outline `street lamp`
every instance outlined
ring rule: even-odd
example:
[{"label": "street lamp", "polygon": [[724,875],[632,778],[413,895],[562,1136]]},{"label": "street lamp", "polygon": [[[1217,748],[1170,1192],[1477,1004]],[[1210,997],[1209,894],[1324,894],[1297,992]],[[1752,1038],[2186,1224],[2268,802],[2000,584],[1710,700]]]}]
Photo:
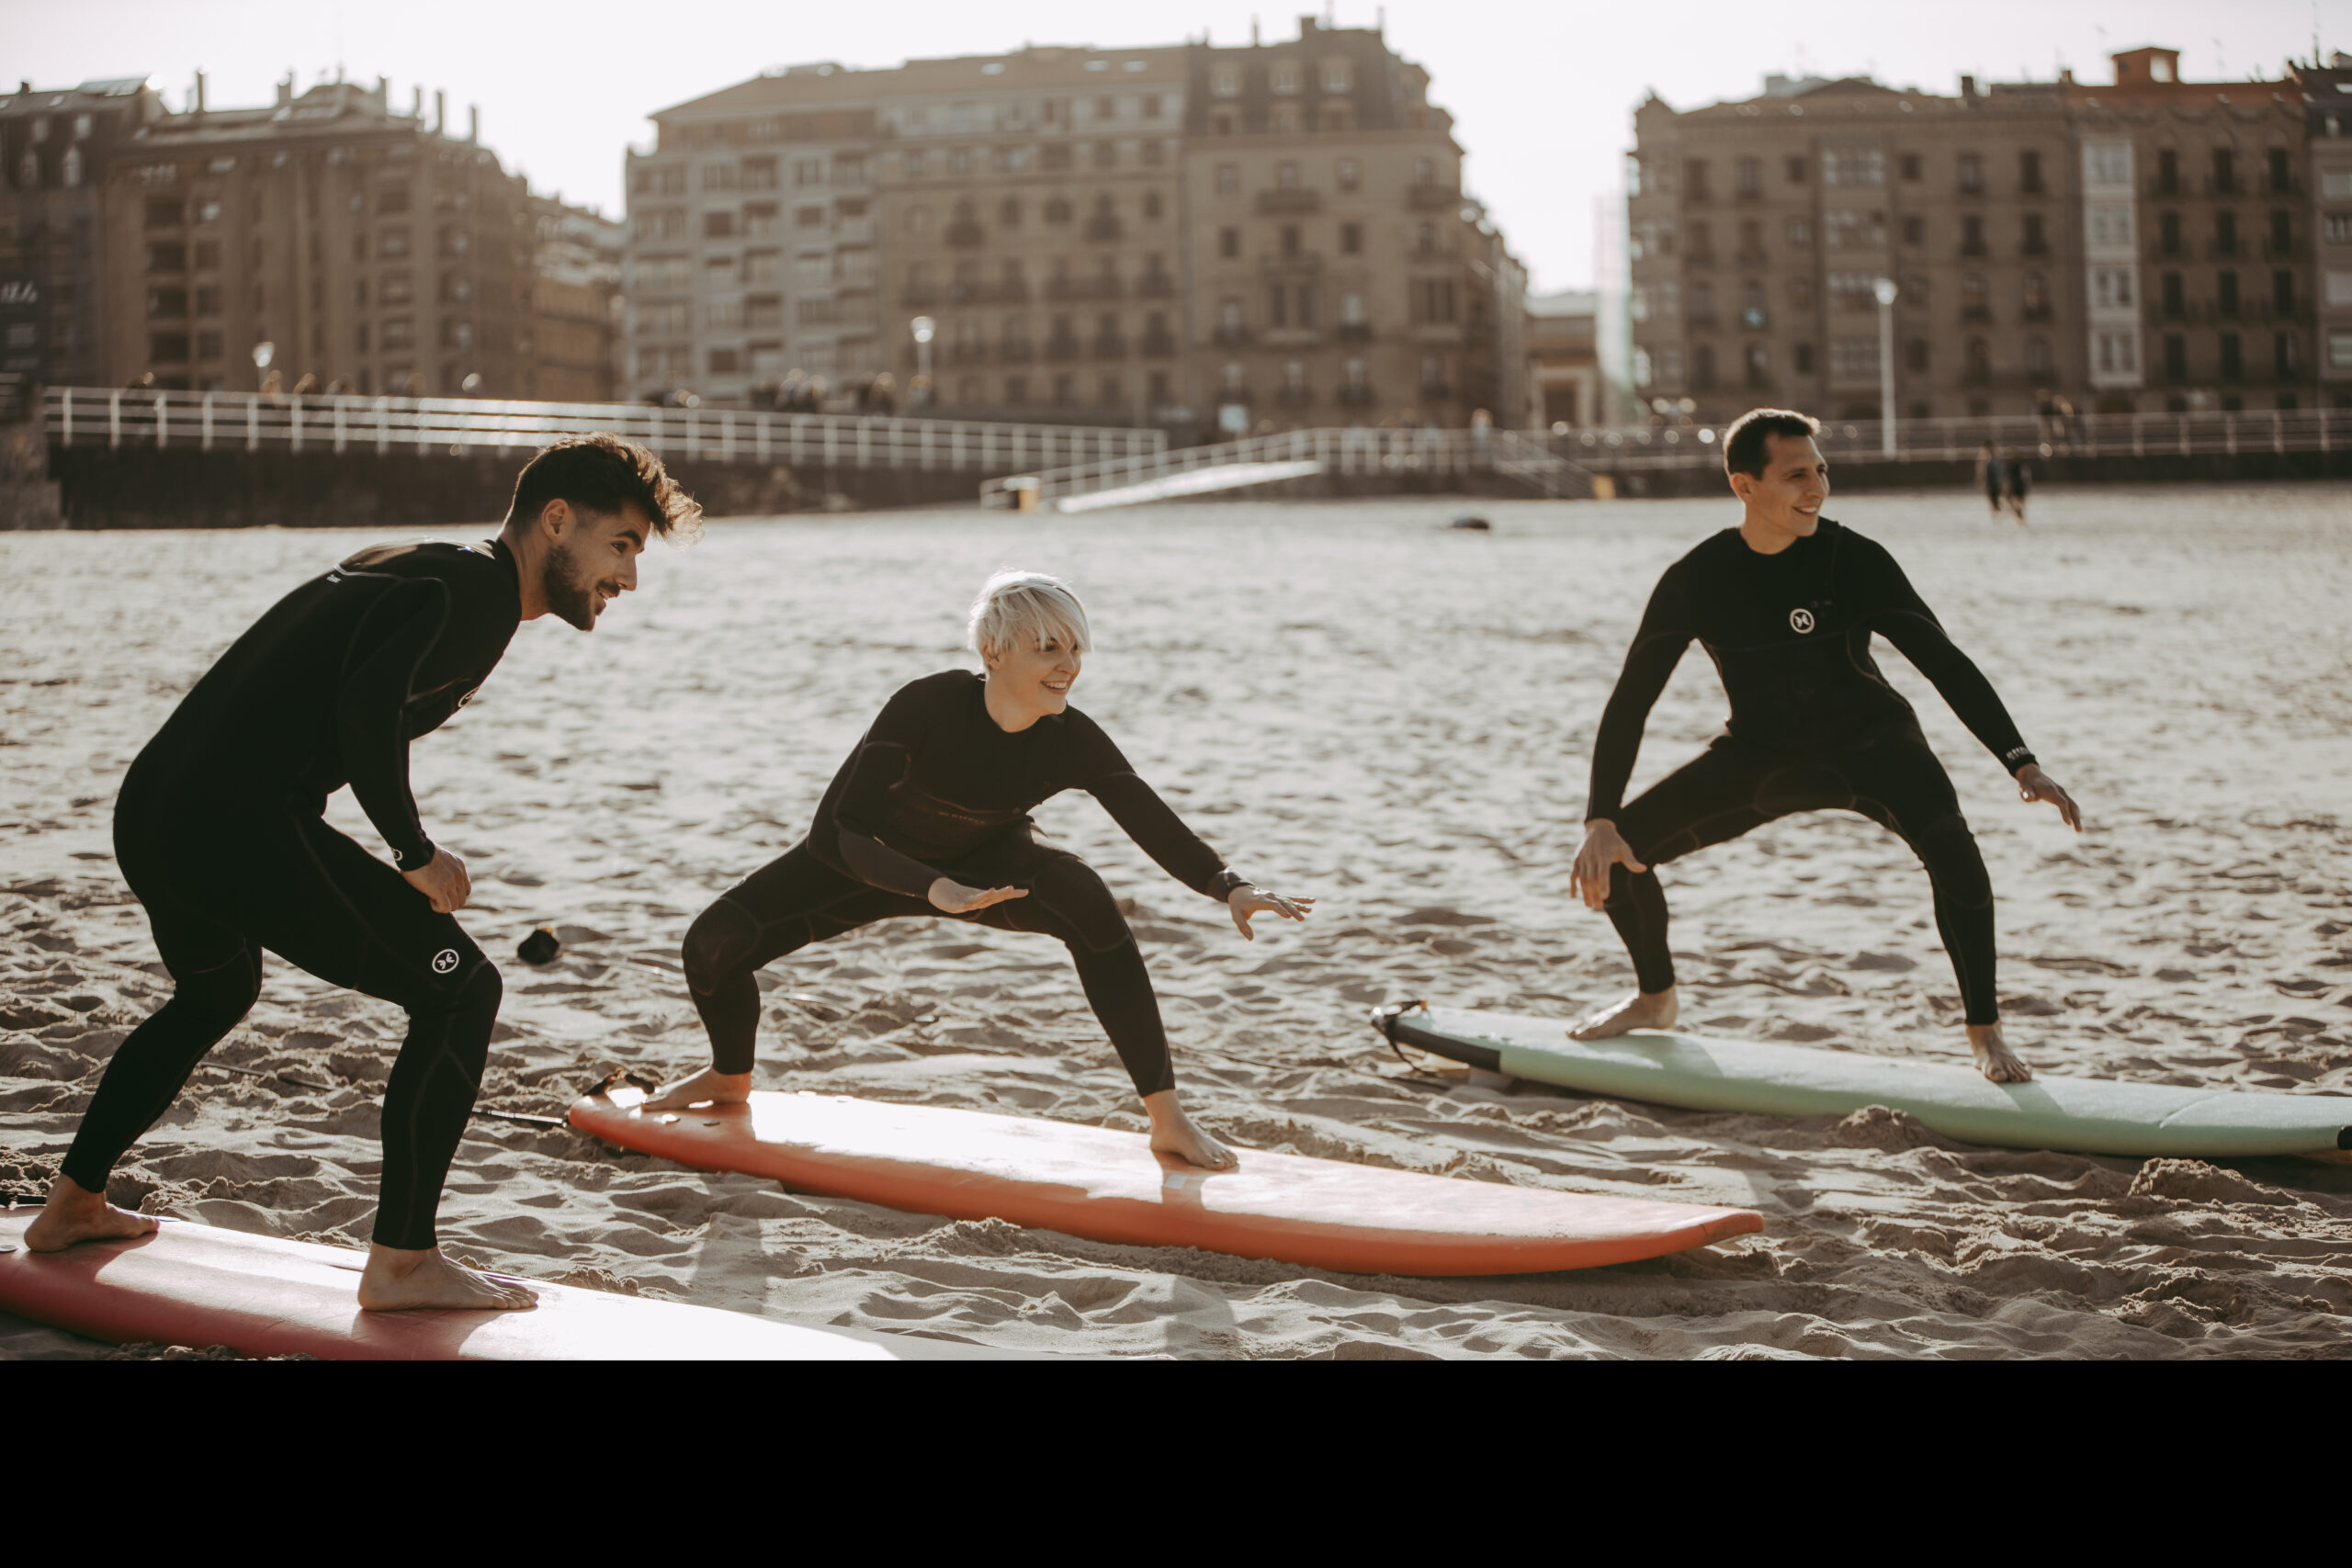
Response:
[{"label": "street lamp", "polygon": [[263,341],[254,344],[250,354],[257,372],[257,387],[261,383],[263,372],[266,370],[275,356],[275,344],[273,341]]},{"label": "street lamp", "polygon": [[1872,288],[1879,307],[1882,456],[1892,458],[1897,450],[1895,418],[1894,364],[1892,309],[1899,291],[1892,277],[1882,276],[1874,280]]},{"label": "street lamp", "polygon": [[927,400],[932,383],[932,367],[931,344],[936,330],[936,321],[929,316],[917,316],[909,323],[917,349],[917,377]]}]

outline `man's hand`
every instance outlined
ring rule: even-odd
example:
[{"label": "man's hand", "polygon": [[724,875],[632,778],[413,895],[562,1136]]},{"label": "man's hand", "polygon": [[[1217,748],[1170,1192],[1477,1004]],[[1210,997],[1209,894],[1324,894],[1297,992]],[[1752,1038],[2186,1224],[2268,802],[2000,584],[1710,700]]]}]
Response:
[{"label": "man's hand", "polygon": [[2027,763],[2014,776],[2022,800],[2027,802],[2046,801],[2055,805],[2066,825],[2078,833],[2083,830],[2081,813],[2078,806],[2066,791],[2044,773],[2037,763]]},{"label": "man's hand", "polygon": [[973,912],[1011,899],[1027,896],[1026,890],[1010,886],[977,890],[942,875],[933,882],[927,893],[928,899],[935,908],[951,914]]},{"label": "man's hand", "polygon": [[1290,919],[1303,921],[1308,918],[1316,900],[1310,897],[1294,898],[1283,897],[1249,884],[1244,884],[1234,888],[1227,896],[1227,904],[1238,930],[1248,940],[1255,941],[1250,919],[1257,913],[1271,912]]},{"label": "man's hand", "polygon": [[427,898],[432,908],[437,913],[451,914],[463,908],[470,898],[470,880],[463,863],[447,850],[436,847],[432,860],[425,866],[400,873],[403,878]]},{"label": "man's hand", "polygon": [[1648,868],[1637,861],[1611,819],[1596,819],[1588,822],[1586,837],[1576,857],[1571,873],[1571,893],[1581,897],[1590,909],[1601,909],[1609,895],[1611,867],[1622,863],[1637,875]]}]

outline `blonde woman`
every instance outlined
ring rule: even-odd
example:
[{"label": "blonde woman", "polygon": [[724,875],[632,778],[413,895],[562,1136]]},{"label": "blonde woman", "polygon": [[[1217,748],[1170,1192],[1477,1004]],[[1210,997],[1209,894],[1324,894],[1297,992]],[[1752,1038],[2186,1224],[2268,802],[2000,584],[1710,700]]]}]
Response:
[{"label": "blonde woman", "polygon": [[1179,1101],[1159,1007],[1135,939],[1101,876],[1080,858],[1043,838],[1028,813],[1069,788],[1091,792],[1134,840],[1177,881],[1226,905],[1245,939],[1257,913],[1305,920],[1315,900],[1278,897],[1240,878],[1140,779],[1105,732],[1069,702],[1091,638],[1084,608],[1066,582],[1037,572],[1003,571],[989,580],[970,610],[969,638],[985,671],[948,671],[910,682],[891,698],[831,784],[808,838],[726,893],[692,925],[682,951],[687,982],[712,1043],[712,1066],[662,1090],[648,1109],[742,1101],[750,1091],[760,998],[755,972],[798,948],[888,918],[945,916],[1001,929],[1052,935],[1069,946],[1088,998],[1145,1103],[1153,1148],[1208,1168],[1230,1168],[1234,1154],[1190,1120]]}]

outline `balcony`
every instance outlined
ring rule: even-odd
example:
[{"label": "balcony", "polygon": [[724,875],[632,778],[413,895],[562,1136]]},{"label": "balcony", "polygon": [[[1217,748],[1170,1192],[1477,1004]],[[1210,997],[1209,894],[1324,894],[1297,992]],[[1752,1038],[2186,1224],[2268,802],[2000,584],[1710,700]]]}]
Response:
[{"label": "balcony", "polygon": [[2048,322],[2053,319],[2053,307],[2047,303],[2036,305],[2028,305],[2021,310],[2019,318],[2021,321],[2031,323],[2038,322]]},{"label": "balcony", "polygon": [[1963,242],[1958,248],[1958,254],[1964,258],[1982,258],[1989,255],[1989,247],[1981,238]]},{"label": "balcony", "polygon": [[1064,275],[1049,278],[1046,286],[1046,299],[1057,302],[1114,301],[1120,299],[1123,292],[1122,281],[1114,276],[1073,277]]},{"label": "balcony", "polygon": [[1719,324],[1718,318],[1713,310],[1707,308],[1692,308],[1687,314],[1688,325],[1693,329],[1713,329]]},{"label": "balcony", "polygon": [[1285,276],[1315,275],[1322,269],[1322,255],[1316,252],[1299,252],[1288,254],[1268,254],[1260,256],[1261,271],[1265,274]]},{"label": "balcony", "polygon": [[1422,401],[1430,402],[1449,400],[1457,396],[1457,389],[1444,381],[1425,381],[1420,386],[1419,395]]},{"label": "balcony", "polygon": [[1311,214],[1320,210],[1322,204],[1321,192],[1307,188],[1276,188],[1258,191],[1255,197],[1255,209],[1260,215],[1273,216]]},{"label": "balcony", "polygon": [[1736,254],[1736,264],[1740,269],[1752,271],[1766,269],[1770,265],[1769,254],[1761,249],[1742,249]]},{"label": "balcony", "polygon": [[937,288],[930,285],[910,286],[901,291],[900,301],[903,306],[914,309],[928,309],[937,304],[940,298]]},{"label": "balcony", "polygon": [[1124,359],[1127,354],[1127,343],[1124,336],[1119,334],[1099,334],[1091,340],[1091,354],[1093,358],[1100,360]]},{"label": "balcony", "polygon": [[1408,207],[1418,210],[1433,210],[1457,207],[1463,199],[1461,191],[1457,186],[1434,183],[1420,183],[1408,186]]},{"label": "balcony", "polygon": [[1375,401],[1374,390],[1370,386],[1362,384],[1341,386],[1338,390],[1336,396],[1338,402],[1343,406],[1353,407],[1370,407]]},{"label": "balcony", "polygon": [[2019,254],[2024,256],[2032,257],[2047,256],[2052,253],[2052,248],[2046,239],[2028,239],[2020,242]]},{"label": "balcony", "polygon": [[1057,336],[1048,340],[1045,346],[1045,358],[1055,361],[1067,361],[1078,358],[1082,351],[1080,340],[1074,336]]},{"label": "balcony", "polygon": [[1313,391],[1308,387],[1286,385],[1277,389],[1276,399],[1279,403],[1292,407],[1305,407],[1313,401]]},{"label": "balcony", "polygon": [[1459,345],[1464,338],[1460,325],[1449,323],[1420,323],[1413,329],[1413,341],[1418,344],[1435,345]]},{"label": "balcony", "polygon": [[1318,346],[1324,339],[1320,330],[1308,326],[1274,325],[1264,329],[1261,340],[1267,348],[1304,348]]},{"label": "balcony", "polygon": [[1118,241],[1124,234],[1123,221],[1114,216],[1098,214],[1088,220],[1084,227],[1084,237],[1091,243],[1109,243]]},{"label": "balcony", "polygon": [[2211,260],[2225,260],[2240,258],[2247,254],[2245,249],[2235,238],[2211,240],[2205,247],[2205,256]]},{"label": "balcony", "polygon": [[1034,359],[1035,353],[1034,345],[1024,339],[1002,341],[997,347],[996,355],[1000,363],[1012,364],[1025,364]]},{"label": "balcony", "polygon": [[956,220],[946,225],[943,237],[944,243],[952,247],[962,248],[977,247],[984,243],[984,231],[978,222],[972,220]]},{"label": "balcony", "polygon": [[1963,323],[1988,324],[1993,321],[1993,313],[1988,305],[1963,306],[1960,313],[1960,319]]},{"label": "balcony", "polygon": [[1696,267],[1713,267],[1716,262],[1716,254],[1710,249],[1702,251],[1696,250],[1685,252],[1684,259],[1689,265]]},{"label": "balcony", "polygon": [[1367,321],[1341,321],[1335,330],[1335,337],[1341,342],[1368,342],[1374,337],[1373,325]]},{"label": "balcony", "polygon": [[1148,272],[1136,282],[1136,292],[1137,298],[1146,299],[1172,298],[1174,292],[1173,276],[1164,272]]},{"label": "balcony", "polygon": [[1222,324],[1214,329],[1213,341],[1217,346],[1240,346],[1248,344],[1251,340],[1251,331],[1244,325]]},{"label": "balcony", "polygon": [[947,364],[958,366],[972,366],[985,363],[989,356],[987,344],[976,342],[959,342],[949,345],[946,354]]},{"label": "balcony", "polygon": [[1140,339],[1140,353],[1145,357],[1172,357],[1178,350],[1173,335],[1164,333],[1148,333]]}]

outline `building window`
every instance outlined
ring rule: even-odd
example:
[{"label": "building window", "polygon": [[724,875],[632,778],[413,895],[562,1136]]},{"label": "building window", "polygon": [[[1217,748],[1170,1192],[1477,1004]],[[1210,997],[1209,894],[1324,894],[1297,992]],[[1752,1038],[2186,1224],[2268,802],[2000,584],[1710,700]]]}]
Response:
[{"label": "building window", "polygon": [[2020,194],[2042,194],[2044,189],[2041,152],[2033,150],[2021,150],[2018,154],[2019,162],[2018,189]]},{"label": "building window", "polygon": [[1344,59],[1334,59],[1324,62],[1322,67],[1322,89],[1327,94],[1345,94],[1351,91],[1352,84],[1351,62]]},{"label": "building window", "polygon": [[1358,161],[1352,158],[1343,158],[1337,161],[1335,167],[1335,186],[1340,192],[1352,193],[1359,190],[1361,182],[1361,172]]},{"label": "building window", "polygon": [[1362,250],[1362,224],[1351,221],[1343,223],[1340,227],[1340,250],[1344,254],[1360,254]]},{"label": "building window", "polygon": [[1899,175],[1905,182],[1918,182],[1922,177],[1922,161],[1920,155],[1915,152],[1906,152],[1899,155]]},{"label": "building window", "polygon": [[[2220,338],[2220,378],[2226,381],[2243,380],[2244,373],[2242,337],[2237,333],[2223,333]],[[2217,158],[2217,168],[2221,164]]]},{"label": "building window", "polygon": [[1884,184],[1884,153],[1883,149],[1871,146],[1838,146],[1825,149],[1822,155],[1824,183],[1830,186],[1879,186]]},{"label": "building window", "polygon": [[1216,192],[1219,197],[1237,197],[1239,194],[1239,177],[1238,165],[1227,164],[1217,165],[1216,171]]},{"label": "building window", "polygon": [[1300,73],[1295,62],[1277,62],[1272,68],[1270,74],[1271,88],[1275,94],[1295,95],[1300,89]]},{"label": "building window", "polygon": [[2096,267],[2091,274],[2094,307],[2130,309],[2134,303],[2134,269],[2130,267]]},{"label": "building window", "polygon": [[1213,67],[1211,74],[1211,92],[1214,96],[1229,98],[1239,96],[1241,90],[1241,74],[1239,65],[1232,62],[1220,62]]},{"label": "building window", "polygon": [[1957,158],[1957,187],[1964,194],[1980,194],[1984,187],[1982,154],[1972,152],[1962,152]]},{"label": "building window", "polygon": [[1811,249],[1811,224],[1808,219],[1799,217],[1788,219],[1786,229],[1788,244],[1793,249]]},{"label": "building window", "polygon": [[2040,377],[2049,376],[2052,367],[2049,339],[2037,335],[2027,339],[2026,367],[2030,374]]},{"label": "building window", "polygon": [[2328,333],[2328,362],[2331,367],[2336,368],[2352,367],[2352,330],[2335,329]]},{"label": "building window", "polygon": [[1275,169],[1275,182],[1277,190],[1293,191],[1300,189],[1300,175],[1298,164],[1291,160],[1277,163]]},{"label": "building window", "polygon": [[1218,230],[1218,254],[1221,258],[1231,259],[1238,256],[1240,253],[1240,231],[1238,228],[1225,227]]},{"label": "building window", "polygon": [[1876,337],[1844,336],[1832,338],[1830,345],[1830,369],[1833,378],[1845,381],[1857,381],[1875,378],[1879,369],[1879,342]]},{"label": "building window", "polygon": [[1906,215],[1903,220],[1903,238],[1905,245],[1917,247],[1926,243],[1926,227],[1924,218],[1917,215]]},{"label": "building window", "polygon": [[1753,158],[1737,159],[1736,165],[1736,193],[1742,197],[1756,197],[1761,195],[1760,160]]},{"label": "building window", "polygon": [[1785,175],[1789,183],[1798,185],[1805,184],[1807,176],[1807,160],[1803,154],[1792,154],[1785,158]]},{"label": "building window", "polygon": [[1811,376],[1815,369],[1814,346],[1808,343],[1801,343],[1793,346],[1792,362],[1794,369],[1798,374]]},{"label": "building window", "polygon": [[1912,338],[1905,343],[1905,360],[1906,369],[1915,372],[1927,372],[1930,367],[1930,347],[1928,340],[1921,338]]}]

